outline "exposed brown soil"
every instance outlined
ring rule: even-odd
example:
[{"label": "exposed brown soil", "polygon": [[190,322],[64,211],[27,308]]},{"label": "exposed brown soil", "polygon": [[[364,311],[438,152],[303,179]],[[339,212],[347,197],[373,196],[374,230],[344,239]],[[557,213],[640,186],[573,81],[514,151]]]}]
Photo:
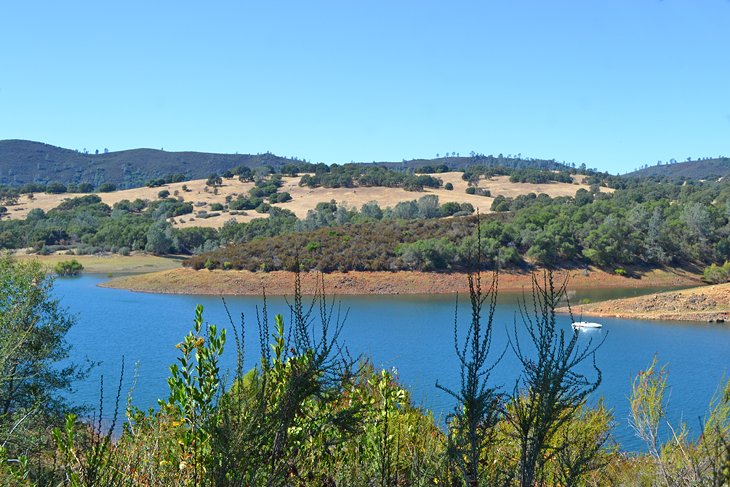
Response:
[{"label": "exposed brown soil", "polygon": [[[120,278],[105,282],[102,286],[157,293],[220,295],[260,295],[264,287],[268,295],[286,295],[292,293],[294,274],[286,271],[259,273],[244,271],[201,270],[197,271],[187,268],[170,270]],[[466,274],[460,273],[433,273],[406,271],[395,272],[354,272],[332,273],[323,276],[328,293],[342,295],[437,294],[462,293],[468,291]],[[675,287],[698,285],[701,280],[695,275],[681,271],[656,270],[647,272],[637,278],[625,278],[594,269],[587,273],[582,270],[563,271],[556,273],[556,278],[561,279],[568,275],[570,289],[585,289]],[[503,291],[517,291],[530,286],[531,273],[505,272],[500,275],[499,288]],[[305,293],[311,293],[314,288],[316,273],[302,273],[302,288]]]},{"label": "exposed brown soil", "polygon": [[705,286],[677,291],[672,291],[631,298],[613,300],[585,305],[573,309],[574,313],[579,310],[584,316],[611,317],[642,319],[726,322],[730,321],[730,283],[710,286]]}]

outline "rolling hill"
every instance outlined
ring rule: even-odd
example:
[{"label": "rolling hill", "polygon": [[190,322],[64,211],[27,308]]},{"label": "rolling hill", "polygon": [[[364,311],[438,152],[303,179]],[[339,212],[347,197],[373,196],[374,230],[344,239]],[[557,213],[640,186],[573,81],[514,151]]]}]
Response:
[{"label": "rolling hill", "polygon": [[[120,189],[125,189],[143,186],[148,180],[172,174],[185,174],[190,180],[206,178],[213,173],[220,173],[238,166],[256,167],[269,165],[277,170],[286,164],[302,162],[268,153],[255,155],[245,154],[225,154],[194,152],[171,152],[153,149],[136,149],[104,153],[84,153],[43,143],[24,140],[0,140],[0,185],[20,186],[27,183],[36,182],[42,183],[57,182],[65,184],[87,182],[97,187],[104,182],[115,183]],[[427,166],[434,168],[446,166],[451,170],[460,170],[472,165],[499,166],[521,169],[529,168],[566,171],[570,166],[549,159],[524,159],[519,156],[473,154],[467,157],[451,156],[432,159],[417,159],[399,162],[388,161],[358,164],[376,165],[399,171],[420,170]]]},{"label": "rolling hill", "polygon": [[730,158],[724,157],[720,157],[663,165],[651,166],[628,173],[626,176],[633,177],[664,177],[672,179],[715,179],[730,175]]},{"label": "rolling hill", "polygon": [[95,154],[83,153],[38,142],[22,140],[0,140],[0,184],[18,186],[32,182],[48,183],[54,181],[66,183],[88,182],[96,186],[104,182],[114,183],[121,188],[142,187],[149,179],[162,177],[169,174],[182,173],[192,179],[206,178],[212,173],[219,173],[240,165],[254,167],[269,165],[277,169],[293,160],[268,153],[259,155],[241,154],[222,154],[195,152],[171,152],[153,149],[137,149]]},{"label": "rolling hill", "polygon": [[[383,207],[392,207],[401,202],[415,200],[427,194],[438,196],[440,203],[453,202],[471,204],[483,214],[489,213],[495,196],[513,197],[530,193],[547,194],[553,197],[574,195],[580,189],[588,190],[589,186],[584,182],[582,177],[576,177],[573,183],[554,182],[543,184],[519,183],[510,182],[508,175],[480,179],[478,186],[491,192],[491,197],[466,194],[467,181],[463,180],[461,172],[445,172],[437,175],[445,182],[452,183],[454,189],[428,188],[421,192],[407,191],[401,188],[373,187],[338,188],[310,188],[299,184],[301,177],[284,177],[281,190],[290,193],[293,198],[290,202],[273,204],[292,211],[300,218],[305,218],[309,210],[315,209],[318,203],[334,200],[349,207],[360,207],[367,202],[376,201]],[[195,227],[208,227],[219,228],[232,219],[242,223],[268,216],[254,211],[237,213],[234,217],[226,211],[218,212],[211,206],[216,203],[225,205],[227,200],[246,193],[255,185],[251,182],[242,182],[235,178],[225,179],[216,192],[208,191],[205,179],[168,184],[158,187],[141,187],[98,194],[103,202],[111,206],[122,200],[146,199],[152,201],[159,199],[158,194],[162,189],[195,205],[195,212],[207,212],[218,216],[196,218],[192,215],[170,220],[178,228]],[[69,199],[86,195],[66,193],[61,194],[35,193],[32,199],[27,195],[21,195],[17,205],[8,207],[7,219],[25,219],[31,210],[40,209],[47,212]],[[601,188],[606,192],[613,192],[608,188]],[[183,190],[184,185],[188,190]]]}]

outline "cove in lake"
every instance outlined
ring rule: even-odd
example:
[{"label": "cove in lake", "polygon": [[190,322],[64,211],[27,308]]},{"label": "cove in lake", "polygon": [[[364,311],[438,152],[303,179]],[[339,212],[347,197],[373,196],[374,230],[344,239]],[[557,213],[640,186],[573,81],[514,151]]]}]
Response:
[{"label": "cove in lake", "polygon": [[[157,407],[157,399],[167,397],[168,366],[175,362],[178,350],[174,347],[191,328],[196,304],[204,304],[206,321],[230,329],[228,318],[220,297],[148,294],[96,287],[105,277],[86,275],[81,277],[57,279],[55,293],[77,318],[77,323],[68,334],[73,360],[87,359],[100,362],[87,381],[78,384],[72,398],[75,403],[99,404],[100,378],[104,377],[104,417],[111,417],[122,357],[126,357],[126,369],[122,392],[126,394],[134,384],[132,403],[141,408]],[[602,397],[613,411],[615,419],[614,437],[625,450],[638,450],[642,447],[628,426],[628,397],[633,377],[648,365],[656,353],[661,363],[668,363],[670,395],[670,419],[675,422],[684,419],[693,433],[697,431],[711,398],[730,369],[730,326],[723,324],[648,321],[602,318],[604,328],[580,333],[580,345],[601,340],[608,333],[605,342],[595,356],[604,378],[593,400]],[[435,382],[451,387],[458,387],[458,372],[453,340],[454,296],[435,295],[425,296],[345,296],[336,298],[347,318],[341,337],[352,354],[370,358],[376,366],[397,370],[400,381],[411,391],[414,401],[432,410],[437,417],[447,414],[454,404],[450,397],[435,387]],[[226,301],[237,325],[243,313],[246,322],[245,365],[249,369],[259,361],[259,351],[256,311],[263,301],[257,297],[227,297]],[[501,293],[495,317],[493,353],[495,359],[508,346],[507,331],[513,333],[518,294]],[[521,368],[510,349],[493,372],[493,382],[510,393]],[[653,290],[591,290],[571,294],[572,303],[587,298],[593,300],[629,296]],[[285,299],[271,296],[268,300],[269,314],[282,313],[287,320],[289,313]],[[469,318],[468,299],[461,298],[459,309],[459,329],[462,337]],[[223,369],[235,367],[235,356],[232,333],[222,361]],[[571,334],[569,316],[561,316],[558,323]],[[521,321],[517,315],[517,329],[521,331]]]}]

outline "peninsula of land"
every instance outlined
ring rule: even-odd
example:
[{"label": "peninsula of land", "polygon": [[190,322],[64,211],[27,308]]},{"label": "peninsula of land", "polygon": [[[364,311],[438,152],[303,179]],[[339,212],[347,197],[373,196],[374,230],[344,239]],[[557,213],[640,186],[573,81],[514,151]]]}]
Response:
[{"label": "peninsula of land", "polygon": [[[635,319],[717,322],[723,323],[730,320],[730,283],[698,287],[676,291],[670,291],[642,296],[608,301],[576,306],[572,310],[574,315],[598,317],[613,317]],[[559,310],[567,313],[567,308],[563,308]]]}]

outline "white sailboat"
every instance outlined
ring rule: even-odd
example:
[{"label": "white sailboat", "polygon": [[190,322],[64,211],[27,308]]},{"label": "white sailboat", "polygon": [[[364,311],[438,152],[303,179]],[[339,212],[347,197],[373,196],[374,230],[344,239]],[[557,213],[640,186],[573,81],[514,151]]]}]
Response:
[{"label": "white sailboat", "polygon": [[572,322],[572,327],[576,329],[601,328],[603,325],[599,323],[582,321]]}]

